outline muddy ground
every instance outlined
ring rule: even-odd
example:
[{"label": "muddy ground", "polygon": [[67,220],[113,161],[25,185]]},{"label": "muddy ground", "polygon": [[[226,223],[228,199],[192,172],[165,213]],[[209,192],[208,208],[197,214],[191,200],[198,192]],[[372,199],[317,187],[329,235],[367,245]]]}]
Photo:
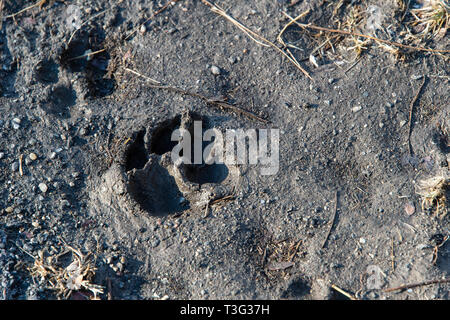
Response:
[{"label": "muddy ground", "polygon": [[[318,67],[309,60],[310,53],[326,41],[325,34],[291,25],[282,36],[295,58],[314,80],[309,79],[274,48],[262,46],[200,1],[182,0],[164,7],[166,1],[53,1],[8,18],[31,4],[27,1],[3,1],[0,37],[0,299],[93,298],[89,291],[77,288],[64,296],[36,271],[36,259],[61,256],[51,262],[62,269],[69,258],[68,245],[96,258],[91,261],[97,269],[91,282],[104,287],[100,299],[342,299],[348,298],[331,288],[332,284],[360,299],[449,299],[449,284],[437,284],[401,291],[383,292],[390,287],[449,277],[450,268],[448,216],[442,220],[434,215],[435,208],[423,209],[415,188],[418,180],[448,171],[450,118],[448,56],[406,49],[393,53],[370,41],[358,56],[349,39],[335,38],[332,47],[326,44],[315,53]],[[336,29],[355,5],[364,12],[357,30],[389,40],[436,49],[449,49],[447,36],[418,42],[405,39],[405,29],[414,17],[398,8],[396,1],[327,1],[239,0],[217,2],[234,18],[280,47],[276,37],[289,20],[282,12],[295,17],[309,8],[311,12],[299,21]],[[277,174],[262,176],[258,165],[178,168],[169,159],[171,130],[188,125],[194,119],[201,119],[206,128],[280,129],[280,166]],[[224,100],[269,122],[209,103],[192,94],[156,87],[153,80],[212,99]],[[370,15],[369,5],[375,5],[381,13],[378,27],[368,23]],[[410,151],[408,145],[410,105],[425,79],[412,111]],[[98,54],[79,57],[102,49]]]}]

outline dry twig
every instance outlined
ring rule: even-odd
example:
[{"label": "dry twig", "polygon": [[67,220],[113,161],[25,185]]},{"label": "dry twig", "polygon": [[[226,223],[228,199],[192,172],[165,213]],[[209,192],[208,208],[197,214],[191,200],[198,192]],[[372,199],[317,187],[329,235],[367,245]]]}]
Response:
[{"label": "dry twig", "polygon": [[199,99],[205,102],[210,105],[242,115],[254,120],[267,124],[269,121],[258,116],[248,111],[242,109],[236,106],[226,102],[222,100],[211,99],[204,96],[200,94],[175,87],[161,84],[160,82],[143,75],[140,73],[128,68],[123,69],[127,71],[151,81],[158,84],[148,84],[149,87],[157,89],[161,89],[170,91],[185,95],[191,96]]},{"label": "dry twig", "polygon": [[361,37],[373,40],[379,42],[407,49],[418,51],[424,51],[429,52],[433,54],[446,54],[450,53],[450,50],[432,49],[423,47],[419,47],[407,45],[396,42],[385,40],[372,36],[362,34],[353,32],[336,29],[327,28],[325,27],[317,26],[310,24],[303,24],[298,22],[293,18],[289,15],[287,13],[283,12],[284,15],[290,19],[296,24],[300,27],[304,28],[333,33],[337,33],[352,36]]},{"label": "dry twig", "polygon": [[234,25],[242,31],[254,41],[259,44],[266,47],[271,47],[277,51],[285,57],[297,68],[311,80],[313,81],[312,77],[311,77],[307,71],[302,68],[298,62],[288,50],[289,54],[285,52],[273,43],[260,35],[251,30],[229,15],[222,9],[218,6],[206,0],[200,0],[211,9],[211,11],[223,17]]},{"label": "dry twig", "polygon": [[417,287],[421,286],[425,286],[433,284],[450,283],[450,279],[437,279],[439,280],[435,280],[427,281],[419,283],[404,285],[396,287],[390,288],[383,290],[385,292],[391,292],[395,291],[408,289]]}]

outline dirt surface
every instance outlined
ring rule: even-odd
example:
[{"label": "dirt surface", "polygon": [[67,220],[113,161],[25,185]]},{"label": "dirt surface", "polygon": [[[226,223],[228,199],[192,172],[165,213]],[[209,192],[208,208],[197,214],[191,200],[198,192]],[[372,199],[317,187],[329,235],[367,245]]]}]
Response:
[{"label": "dirt surface", "polygon": [[[165,1],[53,1],[8,18],[31,4],[27,1],[3,1],[0,54],[0,299],[54,299],[60,296],[44,278],[29,270],[40,256],[56,256],[65,252],[67,245],[95,256],[96,276],[90,280],[104,288],[101,299],[346,299],[330,286],[334,285],[361,299],[449,299],[449,284],[437,284],[401,291],[383,292],[390,287],[449,277],[449,216],[439,219],[434,213],[436,208],[423,209],[415,186],[420,179],[448,173],[450,120],[448,55],[404,49],[394,53],[371,41],[365,44],[359,57],[349,38],[334,34],[329,47],[325,34],[291,25],[282,36],[296,60],[312,76],[312,81],[275,49],[258,44],[229,21],[215,13],[201,1],[181,0],[164,7]],[[282,12],[294,17],[308,9],[312,10],[299,21],[336,29],[355,6],[363,12],[357,31],[392,41],[441,50],[450,48],[447,35],[419,42],[406,39],[404,32],[413,15],[401,11],[395,1],[327,1],[240,0],[217,2],[228,14],[278,46],[277,36],[289,20]],[[280,128],[280,166],[277,175],[261,175],[257,165],[176,168],[168,156],[173,144],[169,138],[173,128],[186,127],[194,120],[202,120],[205,128]],[[209,103],[201,97],[225,101],[256,116],[253,117]],[[380,11],[379,28],[370,23],[370,6]],[[152,80],[203,96],[157,87]],[[317,67],[308,59],[312,51],[322,45],[315,53]],[[80,299],[76,289],[67,297]],[[98,54],[79,57],[102,49]]]}]

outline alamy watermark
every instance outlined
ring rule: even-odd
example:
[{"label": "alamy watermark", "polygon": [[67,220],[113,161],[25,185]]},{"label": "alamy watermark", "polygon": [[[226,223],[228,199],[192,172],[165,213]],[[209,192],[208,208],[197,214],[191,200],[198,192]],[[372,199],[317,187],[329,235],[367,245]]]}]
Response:
[{"label": "alamy watermark", "polygon": [[177,145],[173,149],[171,155],[174,163],[195,164],[214,164],[236,165],[241,164],[260,165],[260,171],[261,175],[273,175],[277,173],[279,169],[279,129],[226,129],[224,134],[219,130],[215,128],[203,131],[202,125],[202,121],[194,121],[193,132],[181,128],[173,131],[171,137],[171,141],[178,141]]}]

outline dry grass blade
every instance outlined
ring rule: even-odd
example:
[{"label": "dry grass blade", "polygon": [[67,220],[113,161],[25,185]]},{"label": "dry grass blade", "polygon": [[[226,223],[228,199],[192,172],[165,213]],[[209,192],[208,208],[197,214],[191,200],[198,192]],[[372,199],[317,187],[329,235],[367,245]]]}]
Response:
[{"label": "dry grass blade", "polygon": [[80,28],[83,26],[94,19],[102,14],[103,14],[112,9],[112,7],[111,7],[95,14],[88,19],[82,23],[81,24],[71,35],[69,39],[67,44],[70,44],[73,38],[78,31],[82,29]]},{"label": "dry grass blade", "polygon": [[390,288],[383,290],[385,292],[391,292],[395,291],[404,290],[417,287],[423,286],[427,286],[433,284],[440,284],[449,283],[450,281],[450,279],[440,279],[436,280],[426,281],[424,282],[406,285]]},{"label": "dry grass blade", "polygon": [[415,19],[412,25],[422,29],[421,34],[425,37],[431,34],[431,37],[435,37],[440,34],[441,37],[446,36],[445,35],[450,24],[450,4],[445,0],[425,0],[421,8],[414,9],[410,10]]},{"label": "dry grass blade", "polygon": [[415,192],[422,197],[422,209],[435,207],[435,213],[439,218],[443,219],[447,214],[447,203],[446,194],[450,187],[450,177],[446,174],[442,174],[427,179],[421,180],[418,184],[418,190]]},{"label": "dry grass blade", "polygon": [[366,38],[372,40],[390,45],[412,50],[419,51],[424,51],[429,52],[433,54],[446,54],[450,53],[450,50],[431,49],[429,48],[419,47],[407,45],[396,42],[385,40],[372,36],[362,34],[343,30],[326,28],[326,27],[317,26],[310,24],[303,24],[298,22],[293,18],[289,15],[287,13],[283,12],[284,15],[293,21],[297,26],[304,28],[333,33],[337,33],[349,36],[353,36]]},{"label": "dry grass blade", "polygon": [[281,49],[270,41],[251,30],[229,15],[222,9],[216,5],[206,0],[200,0],[211,9],[211,11],[223,17],[237,27],[242,31],[254,41],[259,44],[266,47],[271,47],[277,51],[285,57],[297,68],[311,80],[314,81],[307,71],[302,68],[298,62],[292,55],[288,54]]},{"label": "dry grass blade", "polygon": [[[34,277],[39,277],[47,285],[47,289],[54,290],[56,291],[58,295],[68,299],[73,292],[84,290],[91,292],[93,295],[92,299],[98,299],[98,295],[103,293],[103,287],[95,284],[91,282],[95,274],[96,269],[92,262],[90,254],[84,255],[80,251],[69,246],[67,246],[68,250],[57,256],[44,257],[44,254],[41,250],[38,257],[34,259],[34,264],[30,269],[31,275]],[[72,260],[70,264],[64,268],[58,265],[58,259],[69,252],[72,252]]]},{"label": "dry grass blade", "polygon": [[248,111],[242,109],[236,106],[225,101],[207,98],[207,97],[200,94],[172,86],[168,85],[164,85],[157,81],[129,68],[124,67],[124,70],[139,76],[154,83],[147,84],[150,88],[161,89],[178,93],[183,95],[187,95],[202,100],[208,104],[219,108],[223,110],[227,110],[254,120],[267,124],[269,121],[258,116]]},{"label": "dry grass blade", "polygon": [[47,0],[41,0],[36,3],[21,10],[13,14],[5,16],[5,18],[14,18],[19,15],[27,11],[36,7],[38,7],[41,9],[46,4]]}]

